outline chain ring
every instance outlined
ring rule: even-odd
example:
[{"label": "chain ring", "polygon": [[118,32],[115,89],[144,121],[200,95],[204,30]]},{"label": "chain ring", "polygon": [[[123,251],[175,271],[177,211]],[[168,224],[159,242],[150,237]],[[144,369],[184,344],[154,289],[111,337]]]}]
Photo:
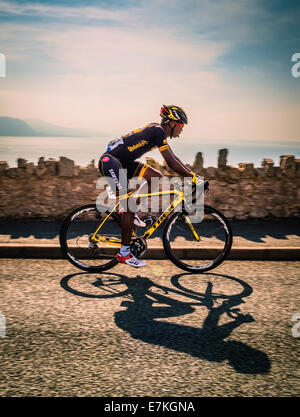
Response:
[{"label": "chain ring", "polygon": [[133,237],[130,245],[131,252],[135,257],[139,257],[139,258],[143,256],[147,249],[147,247],[146,240],[141,237]]}]

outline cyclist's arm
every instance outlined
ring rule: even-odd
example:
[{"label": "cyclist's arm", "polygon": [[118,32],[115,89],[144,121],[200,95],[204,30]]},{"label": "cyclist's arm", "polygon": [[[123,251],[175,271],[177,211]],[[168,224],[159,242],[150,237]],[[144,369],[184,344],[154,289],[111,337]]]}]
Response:
[{"label": "cyclist's arm", "polygon": [[160,151],[168,166],[173,170],[179,175],[183,177],[194,177],[195,174],[178,159],[174,154],[170,148],[167,148],[167,149]]}]

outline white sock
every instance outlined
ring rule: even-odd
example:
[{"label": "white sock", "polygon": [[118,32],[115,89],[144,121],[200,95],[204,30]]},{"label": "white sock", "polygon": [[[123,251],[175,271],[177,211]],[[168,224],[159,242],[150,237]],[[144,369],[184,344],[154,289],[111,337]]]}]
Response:
[{"label": "white sock", "polygon": [[121,256],[125,257],[130,254],[130,245],[122,245],[120,251]]}]

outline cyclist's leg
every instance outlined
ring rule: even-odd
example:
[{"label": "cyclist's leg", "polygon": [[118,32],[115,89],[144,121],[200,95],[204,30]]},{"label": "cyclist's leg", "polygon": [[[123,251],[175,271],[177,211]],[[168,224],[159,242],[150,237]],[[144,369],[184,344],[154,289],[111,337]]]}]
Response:
[{"label": "cyclist's leg", "polygon": [[129,208],[121,215],[121,249],[119,254],[117,254],[116,259],[121,263],[125,263],[131,266],[136,267],[141,267],[147,264],[143,261],[136,258],[131,252],[130,246],[132,234],[134,218],[135,216],[135,212],[131,212]]},{"label": "cyclist's leg", "polygon": [[126,194],[127,192],[127,179],[123,172],[124,168],[119,160],[113,156],[105,152],[100,158],[99,163],[99,169],[100,173],[109,179],[111,179],[111,182],[114,186],[117,195]]},{"label": "cyclist's leg", "polygon": [[[138,166],[135,171],[134,175],[131,177],[132,172],[129,172],[129,179],[133,177],[136,177],[140,179],[144,179],[146,181],[142,185],[139,190],[139,194],[149,194],[152,192],[158,191],[158,188],[157,190],[152,188],[153,186],[152,178],[157,178],[157,180],[160,180],[163,176],[161,172],[153,168],[146,164],[140,163],[139,162]],[[150,211],[149,204],[146,210],[148,213],[148,215]],[[138,198],[137,200],[137,204],[141,203],[140,202]],[[151,203],[151,198],[150,200],[150,205]]]},{"label": "cyclist's leg", "polygon": [[[133,224],[135,215],[134,211],[130,210],[131,204],[129,204],[129,200],[126,200],[127,204],[126,208],[123,214],[122,215],[121,221],[122,235],[122,240],[123,252],[120,252],[124,254],[125,254],[124,247],[124,245],[127,249],[130,245],[132,234]],[[127,177],[128,180],[132,178],[138,174],[136,174],[140,167],[140,163],[134,161],[129,164],[124,166],[124,169],[126,169]]]},{"label": "cyclist's leg", "polygon": [[[145,182],[145,187],[146,189],[146,184],[148,187],[148,189],[142,190],[149,193],[151,193],[151,178],[162,178],[163,176],[161,172],[146,164],[139,163],[139,165],[137,168],[134,176],[145,179],[147,182],[147,184]],[[128,177],[129,179],[132,177]]]},{"label": "cyclist's leg", "polygon": [[[120,253],[117,254],[116,258],[119,262],[128,264],[134,267],[140,267],[145,265],[145,262],[135,258],[131,253],[130,246],[135,213],[130,210],[127,203],[129,201],[127,199],[121,200],[120,207],[123,212],[121,218],[121,248]],[[128,191],[128,168],[117,159],[109,154],[104,154],[100,159],[99,168],[101,173],[109,178],[112,178],[116,187],[116,196],[126,195]],[[130,171],[134,165],[137,169],[138,164],[139,163],[131,163]],[[131,171],[129,175],[131,175]]]},{"label": "cyclist's leg", "polygon": [[[127,189],[127,179],[124,174],[126,167],[123,167],[120,161],[112,155],[106,153],[101,156],[99,163],[99,169],[102,174],[103,175],[112,180],[116,192],[116,196],[126,195],[128,190]],[[132,227],[134,215],[130,212],[127,216],[127,207],[121,206],[122,200],[120,204],[121,208],[124,213],[121,218],[122,238],[122,245],[130,245],[131,236],[132,232]],[[126,200],[123,201],[126,202]]]},{"label": "cyclist's leg", "polygon": [[[122,247],[120,252],[117,256],[117,260],[135,267],[145,266],[147,264],[145,262],[133,257],[131,253],[126,256],[125,250],[128,250],[128,246],[130,245],[132,231],[132,227],[135,214],[136,204],[140,204],[139,203],[138,199],[132,201],[132,206],[128,200],[128,209],[122,216],[121,222],[122,232]],[[145,180],[146,189],[143,192],[142,188],[139,189],[139,193],[151,193],[151,177],[160,177],[163,175],[158,171],[157,171],[146,164],[144,164],[135,161],[130,163],[130,165],[126,167],[128,179],[135,178],[144,178]],[[130,210],[131,205],[135,210]]]}]

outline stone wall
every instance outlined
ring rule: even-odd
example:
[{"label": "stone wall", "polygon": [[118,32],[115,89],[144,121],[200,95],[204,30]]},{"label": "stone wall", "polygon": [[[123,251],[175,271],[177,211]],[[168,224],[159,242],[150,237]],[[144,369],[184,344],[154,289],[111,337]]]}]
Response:
[{"label": "stone wall", "polygon": [[[190,167],[198,174],[209,180],[211,185],[211,195],[207,200],[207,204],[214,206],[223,212],[228,218],[245,219],[249,218],[288,217],[300,217],[300,160],[291,155],[284,155],[280,157],[280,166],[275,166],[273,161],[267,158],[263,160],[260,168],[254,168],[252,163],[240,163],[238,167],[227,166],[227,149],[219,150],[218,167],[203,167],[203,158],[201,152],[197,153],[194,164]],[[41,157],[37,165],[30,163],[23,159],[18,159],[18,168],[10,168],[6,162],[0,162],[0,219],[62,219],[72,208],[89,203],[94,203],[100,191],[96,189],[96,182],[100,175],[93,161],[86,167],[77,166],[74,162],[64,157],[58,161]],[[161,165],[151,158],[147,158],[147,163],[168,176],[176,175],[165,164]]]}]

